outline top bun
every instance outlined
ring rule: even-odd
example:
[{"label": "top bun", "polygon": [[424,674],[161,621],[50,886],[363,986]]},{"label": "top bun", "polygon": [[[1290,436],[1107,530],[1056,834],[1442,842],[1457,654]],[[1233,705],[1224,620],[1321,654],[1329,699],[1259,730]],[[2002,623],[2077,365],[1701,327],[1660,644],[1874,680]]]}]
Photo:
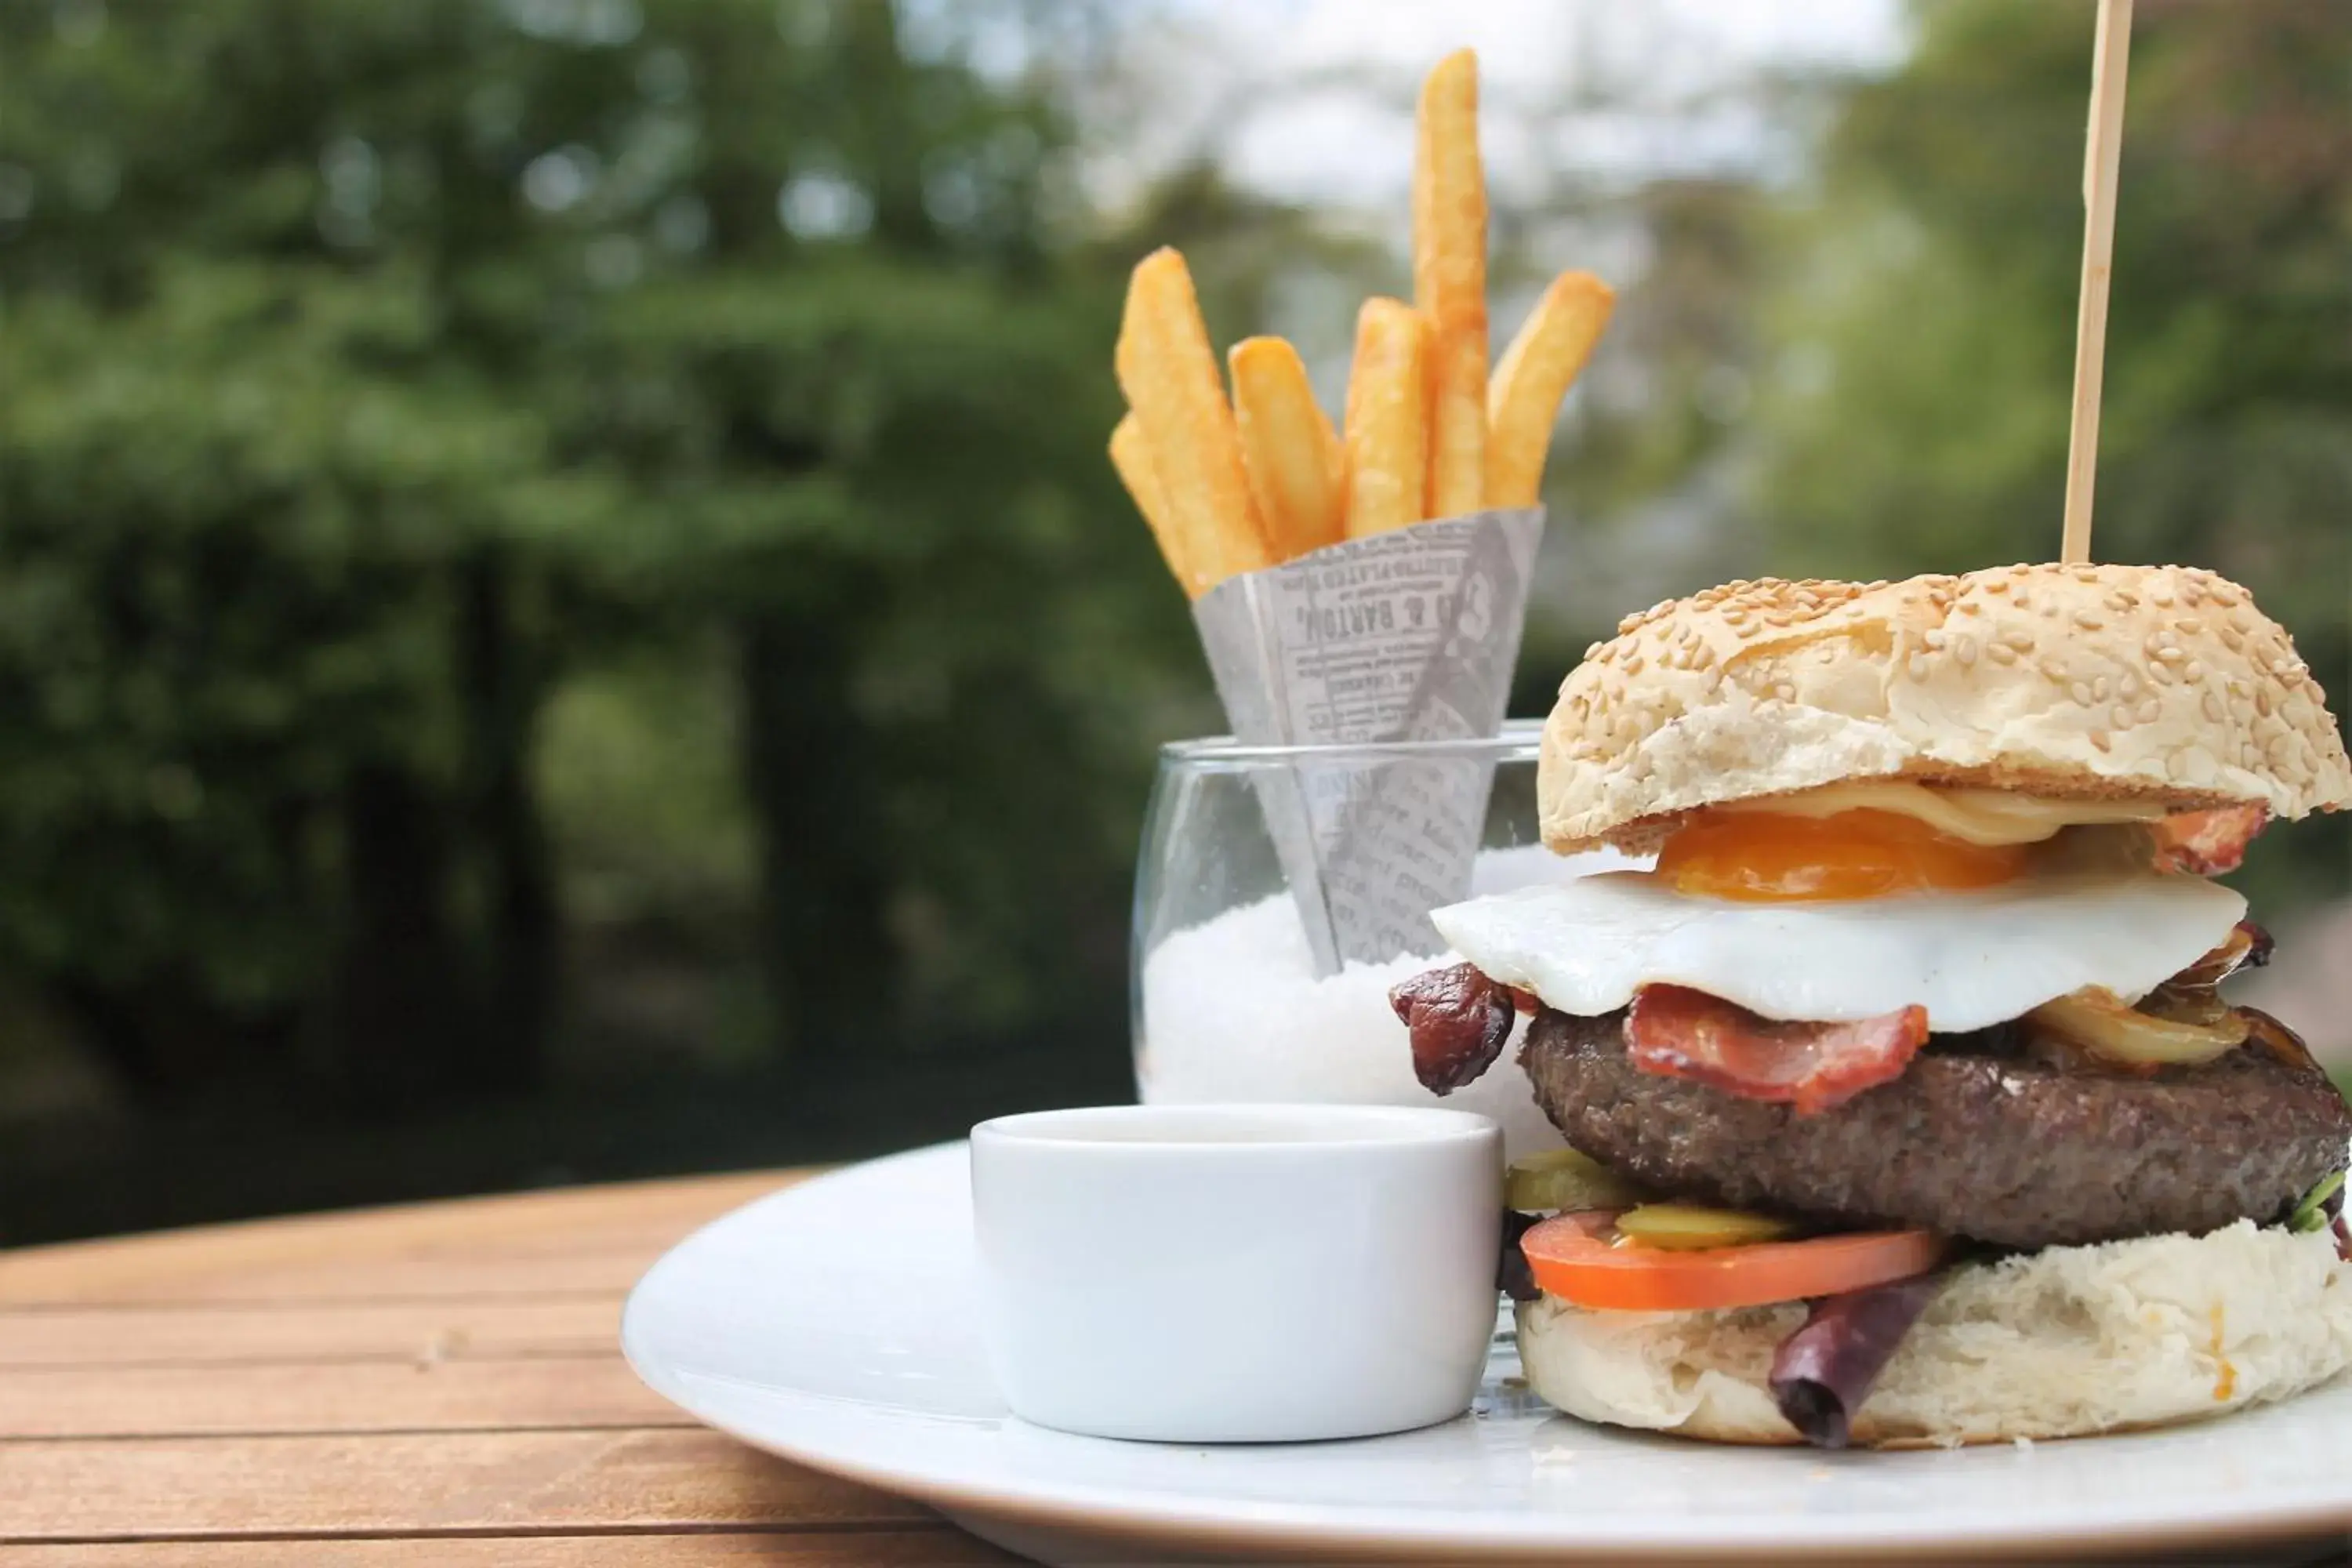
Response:
[{"label": "top bun", "polygon": [[2250,802],[2288,819],[2352,805],[2352,768],[2321,689],[2283,628],[2259,612],[2245,589],[2201,568],[2028,564],[1888,583],[1762,580],[1730,584],[1630,616],[1567,678],[1543,735],[1538,807],[1545,842],[1562,854],[1606,844],[1638,854],[1656,847],[1681,814],[1704,805],[1879,776],[2011,789],[2059,797],[2154,800],[2175,811]]}]

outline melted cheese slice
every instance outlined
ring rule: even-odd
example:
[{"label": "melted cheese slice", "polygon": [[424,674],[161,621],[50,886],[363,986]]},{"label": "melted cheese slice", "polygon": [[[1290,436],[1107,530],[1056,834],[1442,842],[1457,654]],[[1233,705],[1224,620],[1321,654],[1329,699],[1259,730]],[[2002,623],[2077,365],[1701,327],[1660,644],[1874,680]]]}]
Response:
[{"label": "melted cheese slice", "polygon": [[2160,802],[2127,800],[2107,801],[2058,799],[1987,788],[1931,786],[1906,780],[1852,780],[1790,795],[1721,803],[1705,809],[1729,814],[1768,814],[1816,818],[1863,808],[1913,817],[1954,838],[1982,846],[2015,845],[2045,841],[2067,826],[2155,822],[2168,814]]}]

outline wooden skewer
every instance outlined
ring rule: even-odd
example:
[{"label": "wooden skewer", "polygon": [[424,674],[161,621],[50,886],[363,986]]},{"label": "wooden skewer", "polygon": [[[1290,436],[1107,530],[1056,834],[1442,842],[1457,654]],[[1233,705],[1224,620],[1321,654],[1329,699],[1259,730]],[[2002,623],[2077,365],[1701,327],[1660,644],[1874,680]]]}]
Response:
[{"label": "wooden skewer", "polygon": [[2119,153],[2124,115],[2133,0],[2100,0],[2097,14],[2084,171],[2085,231],[2080,289],[2068,465],[2061,559],[2070,563],[2089,561],[2103,377],[2104,346],[2109,296]]}]

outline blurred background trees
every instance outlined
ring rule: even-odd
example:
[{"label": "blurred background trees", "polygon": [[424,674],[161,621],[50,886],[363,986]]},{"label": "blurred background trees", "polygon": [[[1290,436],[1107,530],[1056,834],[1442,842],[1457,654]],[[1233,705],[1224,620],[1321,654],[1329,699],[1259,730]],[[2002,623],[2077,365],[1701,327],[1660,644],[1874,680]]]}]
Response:
[{"label": "blurred background trees", "polygon": [[544,1086],[551,1044],[616,963],[658,990],[665,962],[743,970],[740,1008],[693,1021],[722,1050],[808,1055],[808,1067],[918,1045],[949,1018],[971,1037],[1106,1014],[1122,989],[1120,840],[1144,763],[1135,710],[1079,673],[1175,666],[1183,629],[1133,531],[1099,525],[1119,500],[1096,450],[1112,406],[1099,371],[1117,278],[1055,237],[1052,174],[1070,130],[1042,87],[986,81],[885,5],[692,0],[520,3],[227,0],[219,5],[11,9],[5,376],[0,833],[9,848],[0,950],[138,1099],[163,1101],[300,1079],[363,1105]]},{"label": "blurred background trees", "polygon": [[[1409,77],[1270,81],[1183,8],[862,0],[32,0],[0,9],[0,1237],[586,1174],[854,1152],[953,1131],[984,1110],[1123,1092],[1127,877],[1154,742],[1217,723],[1183,611],[1100,454],[1118,402],[1107,366],[1125,267],[1151,242],[1187,247],[1220,336],[1287,331],[1335,395],[1355,298],[1402,284],[1402,214],[1255,186],[1229,155],[1255,105],[1293,86],[1404,114]],[[2089,5],[1919,0],[1901,59],[1882,71],[1760,65],[1695,89],[1668,68],[1688,43],[1656,16],[1594,4],[1549,87],[1492,94],[1498,331],[1559,267],[1593,266],[1622,289],[1619,323],[1566,417],[1549,484],[1556,521],[1518,706],[1538,713],[1577,648],[1629,606],[1765,569],[1873,575],[2047,555],[2062,483]],[[2206,561],[2251,583],[2342,699],[2352,673],[2352,18],[2336,0],[2143,0],[2126,153],[2099,521],[2103,554]],[[2344,892],[2352,839],[2306,827],[2252,870],[2281,908]],[[1192,142],[1155,152],[1159,89],[1179,60],[1234,84]]]},{"label": "blurred background trees", "polygon": [[[1754,422],[1757,519],[1790,571],[1874,577],[2048,555],[2062,500],[2078,268],[2085,33],[2077,7],[1958,0],[1926,7],[1917,51],[1900,74],[1853,91],[1827,139],[1817,190],[1784,216],[1781,277],[1763,310],[1769,365]],[[2138,9],[2120,191],[2095,545],[2104,559],[2204,563],[2244,583],[2293,633],[2343,716],[2352,698],[2352,5],[2151,0]],[[2248,878],[2263,908],[2276,910],[2352,889],[2352,825],[2339,816],[2258,840]]]}]

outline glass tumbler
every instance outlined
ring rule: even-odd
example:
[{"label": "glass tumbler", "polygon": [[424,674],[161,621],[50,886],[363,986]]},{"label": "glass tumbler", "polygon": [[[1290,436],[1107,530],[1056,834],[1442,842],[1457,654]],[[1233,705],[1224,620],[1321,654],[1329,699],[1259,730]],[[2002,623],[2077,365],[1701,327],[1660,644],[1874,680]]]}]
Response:
[{"label": "glass tumbler", "polygon": [[[1538,828],[1536,780],[1540,723],[1517,721],[1495,738],[1348,745],[1251,746],[1223,738],[1173,743],[1162,748],[1139,863],[1131,961],[1132,1041],[1139,1089],[1144,1103],[1291,1102],[1425,1105],[1441,1103],[1414,1079],[1406,1032],[1387,1001],[1390,987],[1428,968],[1456,961],[1430,927],[1382,959],[1358,958],[1319,973],[1309,935],[1292,877],[1301,857],[1279,851],[1280,816],[1301,798],[1377,797],[1402,769],[1472,804],[1485,796],[1475,856],[1424,879],[1401,878],[1420,909],[1633,862],[1609,854],[1562,858],[1543,848]],[[1516,1041],[1486,1074],[1441,1102],[1494,1117],[1512,1156],[1560,1145],[1516,1062]]]}]

